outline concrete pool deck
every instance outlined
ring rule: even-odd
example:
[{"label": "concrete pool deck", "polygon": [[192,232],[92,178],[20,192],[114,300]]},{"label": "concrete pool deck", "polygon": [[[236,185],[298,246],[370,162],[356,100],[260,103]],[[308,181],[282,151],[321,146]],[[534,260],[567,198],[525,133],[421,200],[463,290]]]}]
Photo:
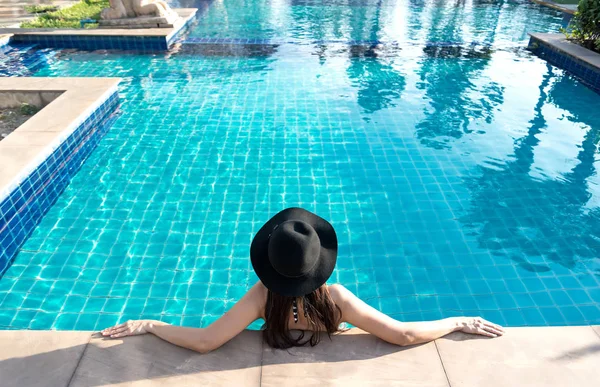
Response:
[{"label": "concrete pool deck", "polygon": [[332,341],[325,339],[315,348],[298,348],[287,351],[275,350],[263,345],[259,331],[246,331],[218,350],[204,355],[171,345],[151,335],[132,337],[121,340],[106,340],[90,332],[72,331],[0,331],[0,377],[3,386],[190,386],[194,385],[293,386],[362,386],[366,385],[431,386],[597,386],[600,375],[600,326],[508,328],[505,337],[489,339],[457,333],[427,344],[405,348],[394,346],[356,329],[334,337]]}]

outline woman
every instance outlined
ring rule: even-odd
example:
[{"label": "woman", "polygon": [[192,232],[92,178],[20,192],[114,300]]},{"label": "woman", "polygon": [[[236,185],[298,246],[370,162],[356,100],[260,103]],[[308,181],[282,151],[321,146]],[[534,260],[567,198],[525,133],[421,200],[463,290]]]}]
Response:
[{"label": "woman", "polygon": [[[130,321],[101,331],[104,336],[114,338],[151,333],[173,344],[203,353],[213,350],[221,346],[245,329],[249,324],[260,318],[265,320],[263,335],[266,342],[274,348],[286,348],[308,344],[314,346],[319,342],[323,332],[329,336],[338,331],[341,323],[347,322],[390,343],[402,346],[429,342],[452,332],[459,331],[491,337],[498,337],[504,333],[501,327],[480,318],[459,317],[427,322],[400,322],[376,310],[359,299],[341,285],[326,286],[326,282],[332,273],[335,266],[337,254],[337,237],[331,224],[314,214],[299,208],[289,208],[272,217],[258,232],[251,245],[251,263],[260,280],[224,315],[207,328],[192,328],[173,326],[159,321],[147,320]],[[309,337],[304,336],[306,331],[311,332]]]}]

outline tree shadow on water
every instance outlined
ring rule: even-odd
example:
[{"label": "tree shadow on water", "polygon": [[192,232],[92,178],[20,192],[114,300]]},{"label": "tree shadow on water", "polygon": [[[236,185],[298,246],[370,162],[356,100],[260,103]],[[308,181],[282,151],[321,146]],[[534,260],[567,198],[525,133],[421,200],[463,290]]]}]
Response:
[{"label": "tree shadow on water", "polygon": [[[553,70],[549,67],[540,88],[540,96],[526,135],[515,141],[513,157],[500,168],[480,167],[480,176],[465,178],[466,185],[472,192],[471,209],[460,221],[476,231],[480,245],[500,254],[506,254],[526,270],[536,272],[550,271],[549,267],[544,264],[537,264],[526,260],[538,256],[542,262],[551,261],[571,270],[583,260],[594,260],[600,252],[600,208],[586,206],[592,195],[587,180],[595,174],[595,158],[600,140],[600,134],[597,129],[591,128],[587,130],[576,157],[577,164],[570,171],[559,178],[541,179],[531,176],[534,162],[534,151],[540,142],[539,136],[546,128],[547,122],[542,110],[552,90]],[[590,117],[584,107],[569,111],[576,117]],[[586,119],[577,118],[580,123]],[[519,252],[514,254],[509,251]]]},{"label": "tree shadow on water", "polygon": [[[504,89],[501,85],[486,78],[483,74],[491,61],[494,51],[491,45],[495,41],[496,28],[490,28],[483,40],[484,44],[472,42],[468,43],[464,42],[463,31],[464,9],[458,6],[450,11],[441,6],[432,8],[430,17],[431,21],[426,39],[428,43],[423,49],[423,54],[417,74],[419,78],[417,87],[423,91],[425,99],[428,103],[423,111],[424,118],[417,124],[415,129],[417,138],[426,146],[437,149],[451,148],[452,141],[473,133],[472,120],[482,120],[489,124],[493,119],[495,109],[504,102]],[[498,6],[485,10],[497,25],[501,10]]]}]

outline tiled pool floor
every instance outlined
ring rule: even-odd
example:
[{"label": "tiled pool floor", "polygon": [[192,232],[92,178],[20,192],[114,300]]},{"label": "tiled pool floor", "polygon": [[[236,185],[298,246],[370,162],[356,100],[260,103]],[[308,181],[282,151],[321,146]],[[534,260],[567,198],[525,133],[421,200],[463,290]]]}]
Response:
[{"label": "tiled pool floor", "polygon": [[[123,78],[121,114],[103,141],[44,219],[0,281],[0,328],[95,330],[125,319],[154,318],[191,326],[206,326],[239,299],[255,280],[248,257],[249,241],[265,220],[285,206],[302,206],[330,220],[338,232],[340,244],[338,266],[330,282],[340,282],[381,311],[403,320],[431,319],[473,313],[505,325],[576,325],[600,323],[600,192],[597,157],[600,96],[524,50],[528,30],[556,31],[563,21],[559,13],[528,3],[468,2],[461,6],[431,2],[384,2],[352,7],[336,4],[322,7],[321,30],[312,27],[320,18],[311,4],[248,5],[248,13],[234,11],[236,2],[210,2],[195,31],[172,51],[159,55],[113,52],[57,51],[37,67],[35,76],[116,76]],[[407,18],[412,29],[396,27],[396,17]],[[264,15],[264,23],[253,23],[253,14]],[[238,40],[258,37],[268,40],[252,43]],[[212,43],[202,38],[225,39]]]}]

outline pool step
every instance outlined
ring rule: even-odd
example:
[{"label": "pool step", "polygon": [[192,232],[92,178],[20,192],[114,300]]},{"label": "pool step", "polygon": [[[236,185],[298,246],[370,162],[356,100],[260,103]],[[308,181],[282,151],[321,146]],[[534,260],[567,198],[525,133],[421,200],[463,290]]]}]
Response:
[{"label": "pool step", "polygon": [[48,63],[54,58],[56,52],[49,49],[40,49],[35,45],[13,45],[11,44],[0,49],[0,76],[4,77],[25,76],[32,76],[35,72]]}]

